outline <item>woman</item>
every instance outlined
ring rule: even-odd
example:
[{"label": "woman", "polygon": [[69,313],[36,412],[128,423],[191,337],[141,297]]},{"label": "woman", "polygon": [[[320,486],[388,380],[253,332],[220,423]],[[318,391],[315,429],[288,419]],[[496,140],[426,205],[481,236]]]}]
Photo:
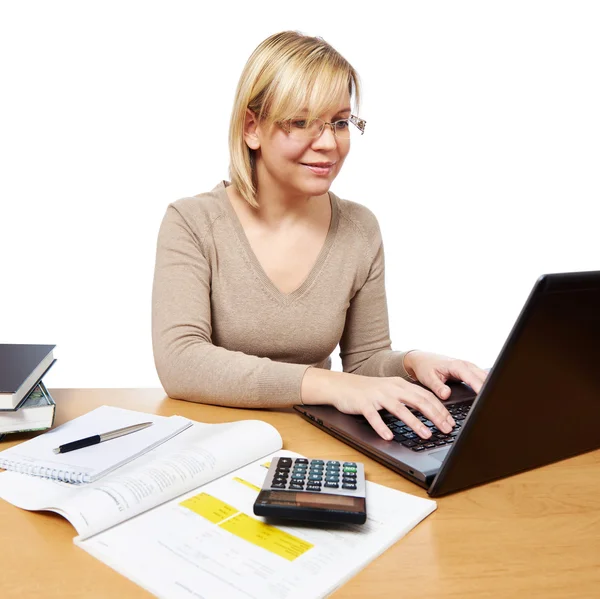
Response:
[{"label": "woman", "polygon": [[[358,76],[350,64],[323,40],[288,31],[272,36],[260,44],[249,59],[239,80],[230,126],[231,183],[222,181],[212,191],[170,204],[159,231],[153,294],[153,345],[157,371],[167,393],[173,398],[238,407],[282,407],[297,404],[331,404],[344,413],[363,414],[381,438],[393,438],[377,411],[384,408],[393,413],[424,439],[432,434],[407,407],[415,408],[444,432],[450,432],[455,423],[439,399],[449,398],[448,378],[464,381],[478,391],[487,373],[470,363],[420,351],[401,352],[391,351],[384,281],[384,262],[382,241],[376,217],[365,207],[339,198],[329,190],[350,149],[350,135],[364,132],[365,122],[351,114],[351,100],[358,108],[360,91]],[[330,355],[339,342],[344,372],[330,372]]]}]

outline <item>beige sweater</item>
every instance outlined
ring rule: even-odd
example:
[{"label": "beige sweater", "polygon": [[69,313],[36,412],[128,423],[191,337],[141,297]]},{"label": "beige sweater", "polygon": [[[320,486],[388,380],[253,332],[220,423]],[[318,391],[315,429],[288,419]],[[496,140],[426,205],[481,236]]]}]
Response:
[{"label": "beige sweater", "polygon": [[309,366],[331,368],[330,356],[338,344],[344,371],[369,376],[408,376],[402,365],[404,353],[391,350],[384,280],[384,256],[380,230],[375,216],[364,206],[341,199],[329,191],[332,211],[331,223],[324,245],[311,272],[298,289],[289,294],[282,293],[268,278],[254,254],[225,189],[229,183],[222,181],[210,192],[176,201],[168,207],[159,231],[152,300],[152,334],[155,363],[160,380],[170,397],[220,405],[247,407],[281,407],[300,403],[302,377]]}]

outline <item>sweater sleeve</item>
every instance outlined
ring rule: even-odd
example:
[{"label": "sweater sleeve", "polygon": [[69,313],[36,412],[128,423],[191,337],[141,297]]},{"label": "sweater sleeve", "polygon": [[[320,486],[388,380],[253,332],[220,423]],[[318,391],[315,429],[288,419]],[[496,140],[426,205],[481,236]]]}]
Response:
[{"label": "sweater sleeve", "polygon": [[211,305],[211,268],[203,247],[203,241],[174,205],[170,205],[161,224],[158,239],[152,297],[152,337],[154,357],[157,373],[166,392],[171,398],[229,406],[246,407],[283,407],[301,403],[301,385],[304,374],[309,365],[284,363],[225,349],[212,344]]},{"label": "sweater sleeve", "polygon": [[374,216],[370,215],[372,232],[366,240],[368,248],[367,255],[370,259],[367,276],[363,284],[352,298],[347,312],[344,330],[340,344],[340,354],[344,371],[365,376],[399,376],[411,380],[403,365],[403,359],[407,352],[392,351],[391,346],[385,286],[384,250],[379,226]]}]

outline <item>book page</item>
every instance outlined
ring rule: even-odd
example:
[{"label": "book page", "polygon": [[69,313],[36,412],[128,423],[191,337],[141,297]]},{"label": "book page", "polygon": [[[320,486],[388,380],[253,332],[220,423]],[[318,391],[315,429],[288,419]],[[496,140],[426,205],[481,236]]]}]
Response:
[{"label": "book page", "polygon": [[10,472],[0,473],[0,497],[23,509],[55,511],[65,517],[83,538],[108,528],[219,477],[235,469],[281,448],[282,440],[275,428],[265,422],[252,420],[221,424],[209,424],[197,423],[174,438],[107,476],[87,485],[73,485]]},{"label": "book page", "polygon": [[[75,539],[76,544],[157,596],[173,599],[207,598],[212,597],[278,599],[321,597],[330,593],[411,529],[436,508],[435,502],[403,493],[367,481],[367,521],[364,525],[311,523],[289,525],[271,525],[264,519],[253,514],[253,505],[268,469],[268,460],[260,460],[176,499],[86,540]],[[283,450],[280,455],[298,455]]]}]

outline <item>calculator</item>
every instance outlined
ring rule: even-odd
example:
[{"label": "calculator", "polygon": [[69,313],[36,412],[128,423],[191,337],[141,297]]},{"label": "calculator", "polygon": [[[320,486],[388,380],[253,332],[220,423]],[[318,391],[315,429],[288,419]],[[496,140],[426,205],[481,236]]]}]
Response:
[{"label": "calculator", "polygon": [[366,506],[364,464],[356,462],[286,457],[275,457],[271,463],[262,488],[254,504],[254,514],[265,517],[320,522],[340,522],[362,524],[366,522]]}]

